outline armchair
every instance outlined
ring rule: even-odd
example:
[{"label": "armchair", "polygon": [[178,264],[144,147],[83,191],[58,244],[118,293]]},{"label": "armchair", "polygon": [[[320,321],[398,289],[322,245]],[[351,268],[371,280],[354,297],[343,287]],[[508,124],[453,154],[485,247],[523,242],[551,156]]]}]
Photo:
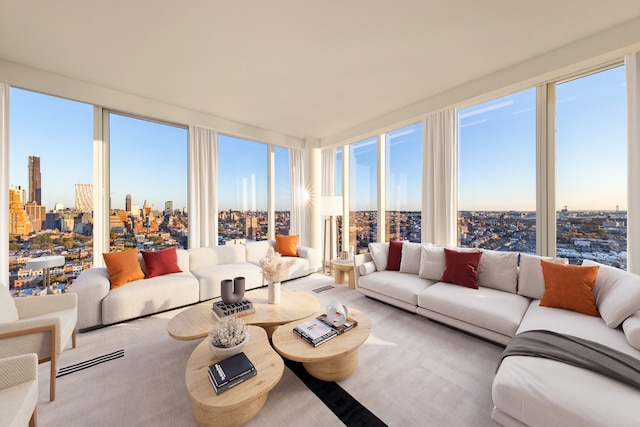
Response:
[{"label": "armchair", "polygon": [[2,425],[11,426],[25,426],[28,422],[30,427],[35,427],[37,423],[36,408],[38,397],[38,360],[36,354],[31,353],[3,359],[0,359],[0,412],[3,420]]},{"label": "armchair", "polygon": [[12,298],[7,287],[0,284],[0,358],[4,358],[29,353],[36,353],[40,364],[50,361],[50,401],[55,400],[55,385],[57,370],[57,357],[67,345],[71,337],[73,349],[76,347],[77,295],[73,293],[35,297]]}]

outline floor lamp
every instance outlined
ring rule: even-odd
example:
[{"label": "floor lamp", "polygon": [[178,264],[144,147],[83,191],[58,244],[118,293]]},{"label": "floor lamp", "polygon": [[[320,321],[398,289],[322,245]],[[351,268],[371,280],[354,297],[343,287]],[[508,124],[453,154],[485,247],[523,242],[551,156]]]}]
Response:
[{"label": "floor lamp", "polygon": [[[320,214],[324,217],[323,226],[323,273],[326,273],[327,249],[329,250],[329,260],[331,260],[333,253],[334,231],[335,217],[343,214],[342,197],[340,196],[324,196],[320,198]],[[329,231],[329,247],[327,248],[327,228]],[[329,223],[329,227],[327,227],[327,222]],[[336,235],[336,241],[337,239],[337,233]],[[336,242],[336,247],[338,246]]]}]

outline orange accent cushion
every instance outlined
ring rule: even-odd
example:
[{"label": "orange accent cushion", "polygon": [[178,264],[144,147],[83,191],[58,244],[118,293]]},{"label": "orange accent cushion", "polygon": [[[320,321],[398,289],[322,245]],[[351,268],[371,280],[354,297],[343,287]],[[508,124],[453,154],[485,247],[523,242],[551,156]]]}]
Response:
[{"label": "orange accent cushion", "polygon": [[116,289],[131,281],[142,279],[145,277],[138,260],[138,249],[131,249],[120,252],[108,253],[103,253],[103,258],[105,262],[110,279],[111,285],[111,289]]},{"label": "orange accent cushion", "polygon": [[276,244],[276,252],[283,256],[290,256],[297,257],[297,245],[299,237],[298,235],[291,236],[277,235],[275,236]]},{"label": "orange accent cushion", "polygon": [[147,274],[146,278],[150,278],[172,273],[182,272],[178,264],[177,247],[172,247],[167,249],[156,251],[142,251],[141,253],[144,260]]},{"label": "orange accent cushion", "polygon": [[579,266],[540,260],[545,284],[545,291],[540,304],[542,306],[566,309],[596,317],[600,317],[595,304],[595,298],[593,291],[599,267],[597,266]]}]

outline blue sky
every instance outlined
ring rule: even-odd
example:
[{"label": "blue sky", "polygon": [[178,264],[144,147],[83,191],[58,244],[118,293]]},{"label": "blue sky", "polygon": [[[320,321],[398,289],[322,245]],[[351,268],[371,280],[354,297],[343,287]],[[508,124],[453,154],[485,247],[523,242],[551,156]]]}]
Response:
[{"label": "blue sky", "polygon": [[[623,66],[557,85],[556,200],[558,209],[567,206],[570,210],[626,208],[626,107]],[[535,210],[536,195],[535,164],[535,88],[507,96],[459,111],[459,210]],[[43,204],[50,210],[57,201],[70,208],[74,205],[74,183],[93,183],[93,108],[89,105],[13,88],[11,92],[10,151],[10,183],[28,189],[28,157],[32,154],[41,158]],[[172,200],[175,208],[187,207],[187,129],[111,114],[111,188],[112,208],[124,208],[125,194],[131,194],[133,203],[142,206],[145,200],[157,209],[163,210],[165,201]],[[221,209],[267,209],[267,145],[219,135],[219,205]],[[387,151],[387,201],[389,209],[420,210],[422,176],[421,127],[419,123],[390,133]],[[374,137],[352,145],[352,210],[375,210],[377,206],[377,152]],[[275,148],[276,210],[288,210],[290,205],[288,149]],[[341,185],[341,158],[339,154],[337,184]]]}]

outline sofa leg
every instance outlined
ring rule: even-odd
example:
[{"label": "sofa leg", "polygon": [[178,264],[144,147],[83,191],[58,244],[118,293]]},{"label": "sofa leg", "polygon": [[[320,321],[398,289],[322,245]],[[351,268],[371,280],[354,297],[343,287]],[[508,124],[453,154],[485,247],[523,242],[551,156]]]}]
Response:
[{"label": "sofa leg", "polygon": [[34,410],[30,419],[29,423],[29,427],[37,427],[37,410],[35,407]]},{"label": "sofa leg", "polygon": [[72,348],[76,349],[76,331],[75,328],[72,334]]},{"label": "sofa leg", "polygon": [[55,395],[56,375],[56,361],[57,357],[56,357],[55,353],[51,356],[50,365],[50,401],[54,401],[55,399]]}]

